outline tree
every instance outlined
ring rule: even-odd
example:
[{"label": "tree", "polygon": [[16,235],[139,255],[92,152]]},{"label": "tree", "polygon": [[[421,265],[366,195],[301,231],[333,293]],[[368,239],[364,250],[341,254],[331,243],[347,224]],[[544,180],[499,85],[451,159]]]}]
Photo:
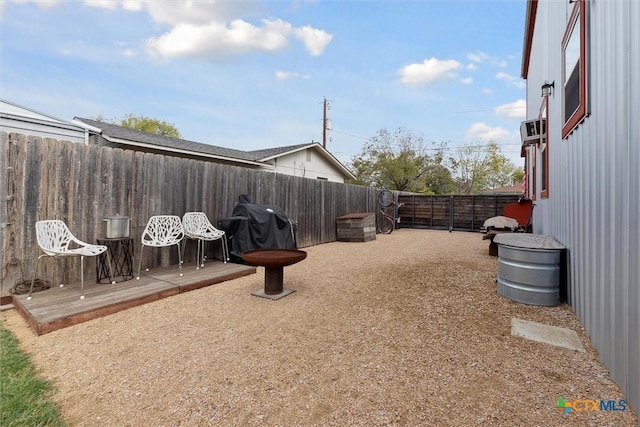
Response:
[{"label": "tree", "polygon": [[516,167],[512,175],[512,185],[519,184],[517,183],[522,183],[524,175],[524,171],[522,167]]},{"label": "tree", "polygon": [[166,121],[152,118],[140,115],[139,116],[129,113],[121,119],[104,119],[101,114],[94,118],[95,120],[109,123],[132,129],[169,137],[177,138],[181,138],[181,134],[175,125]]},{"label": "tree", "polygon": [[428,169],[425,173],[425,179],[427,190],[423,193],[430,194],[453,194],[455,191],[455,183],[448,168],[445,164],[445,152],[447,149],[447,143],[442,143],[435,149],[435,153],[430,156]]},{"label": "tree", "polygon": [[351,165],[357,178],[353,183],[401,191],[424,193],[433,192],[433,187],[439,188],[447,184],[437,183],[441,181],[445,182],[448,175],[445,168],[434,168],[442,163],[442,157],[429,156],[422,136],[403,128],[398,128],[393,134],[385,129],[379,130],[377,134],[366,142],[360,154],[352,158]]},{"label": "tree", "polygon": [[495,142],[491,141],[486,145],[476,145],[470,144],[457,148],[449,159],[449,166],[456,183],[456,194],[473,194],[485,189],[498,187],[512,184],[513,182],[515,167],[509,159],[502,155],[498,146]]}]

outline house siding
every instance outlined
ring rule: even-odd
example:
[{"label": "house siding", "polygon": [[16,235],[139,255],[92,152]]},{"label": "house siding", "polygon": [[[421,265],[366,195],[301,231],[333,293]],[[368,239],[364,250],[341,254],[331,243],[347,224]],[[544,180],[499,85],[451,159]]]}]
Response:
[{"label": "house siding", "polygon": [[[308,178],[312,179],[325,178],[330,181],[335,182],[344,183],[344,176],[338,173],[335,167],[313,149],[307,149],[289,154],[270,161],[275,167],[274,172],[284,174]],[[310,154],[310,160],[307,159]]]},{"label": "house siding", "polygon": [[78,143],[86,143],[87,131],[78,125],[49,116],[6,101],[0,100],[0,130],[9,133],[18,133],[45,138],[50,138]]},{"label": "house siding", "polygon": [[[550,198],[537,197],[533,220],[534,232],[552,236],[568,247],[569,301],[598,352],[599,357],[636,411],[640,410],[640,222],[640,100],[640,31],[637,25],[640,20],[640,1],[599,2],[587,0],[588,14],[588,115],[565,140],[561,139],[562,123],[562,40],[573,3],[541,0],[538,4],[535,27],[527,76],[527,119],[537,118],[540,102],[540,88],[544,81],[555,81],[554,93],[549,98]],[[541,188],[538,175],[537,190]]]}]

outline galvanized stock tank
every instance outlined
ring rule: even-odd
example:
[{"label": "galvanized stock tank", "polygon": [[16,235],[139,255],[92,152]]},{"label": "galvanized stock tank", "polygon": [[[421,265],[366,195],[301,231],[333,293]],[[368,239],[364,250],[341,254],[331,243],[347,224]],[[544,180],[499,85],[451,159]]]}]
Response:
[{"label": "galvanized stock tank", "polygon": [[537,234],[517,233],[498,234],[493,241],[498,244],[498,293],[502,296],[521,303],[543,306],[555,306],[559,304],[559,296],[561,276],[561,265],[562,253],[566,248],[551,237]]}]

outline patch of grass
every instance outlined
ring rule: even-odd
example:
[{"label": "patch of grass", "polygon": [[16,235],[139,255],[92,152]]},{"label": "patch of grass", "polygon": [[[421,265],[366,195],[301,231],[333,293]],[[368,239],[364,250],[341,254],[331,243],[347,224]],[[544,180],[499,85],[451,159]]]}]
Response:
[{"label": "patch of grass", "polygon": [[66,426],[60,415],[60,410],[51,397],[54,392],[54,387],[48,382],[38,378],[35,367],[27,355],[19,349],[17,339],[0,323],[0,426],[6,427],[21,426]]}]

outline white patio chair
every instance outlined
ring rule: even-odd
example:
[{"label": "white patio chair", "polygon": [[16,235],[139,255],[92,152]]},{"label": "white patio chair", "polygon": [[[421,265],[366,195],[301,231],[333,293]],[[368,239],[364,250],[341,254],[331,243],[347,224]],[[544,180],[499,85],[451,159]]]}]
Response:
[{"label": "white patio chair", "polygon": [[[204,266],[205,255],[204,246],[207,241],[211,241],[220,240],[222,249],[224,264],[229,260],[229,253],[225,233],[224,231],[218,229],[211,224],[207,216],[202,212],[186,212],[182,220],[186,238],[197,240],[198,247],[197,247],[196,270]],[[184,244],[186,247],[186,239]]]},{"label": "white patio chair", "polygon": [[[141,247],[138,273],[136,279],[140,280],[140,273],[143,256],[143,250],[145,246],[154,247],[164,247],[176,245],[178,252],[178,259],[179,275],[183,277],[182,266],[182,261],[180,247],[180,243],[184,237],[184,231],[180,217],[173,215],[157,215],[150,218],[141,237]],[[147,267],[145,271],[150,271]]]},{"label": "white patio chair", "polygon": [[65,223],[60,220],[44,220],[36,222],[36,233],[38,245],[44,253],[38,257],[31,284],[28,299],[29,301],[32,297],[33,288],[36,275],[38,270],[40,259],[47,256],[56,259],[70,257],[79,256],[81,260],[81,294],[80,299],[84,299],[84,256],[96,256],[106,252],[111,282],[115,284],[112,273],[110,256],[106,246],[90,244],[77,239],[70,231]]}]

